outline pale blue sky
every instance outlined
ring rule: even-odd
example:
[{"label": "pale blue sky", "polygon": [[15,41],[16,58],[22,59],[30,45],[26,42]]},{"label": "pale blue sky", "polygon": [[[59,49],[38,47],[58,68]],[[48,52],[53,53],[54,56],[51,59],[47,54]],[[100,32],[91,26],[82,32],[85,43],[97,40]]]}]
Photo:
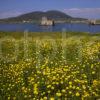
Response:
[{"label": "pale blue sky", "polygon": [[65,12],[65,13],[75,17],[93,18],[100,18],[100,0],[0,0],[0,18],[10,17],[13,16],[17,16],[24,13],[35,11],[40,11],[55,10],[59,10]]}]

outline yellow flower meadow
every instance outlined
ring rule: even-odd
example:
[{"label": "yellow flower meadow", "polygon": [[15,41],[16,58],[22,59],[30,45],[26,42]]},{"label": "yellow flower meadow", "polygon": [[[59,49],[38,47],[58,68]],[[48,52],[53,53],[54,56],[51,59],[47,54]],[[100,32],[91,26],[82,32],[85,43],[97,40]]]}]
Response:
[{"label": "yellow flower meadow", "polygon": [[[16,59],[12,61],[11,59],[14,59],[13,54],[14,56],[14,50],[15,44],[10,40],[3,42],[2,47],[3,54],[6,59],[6,60],[0,58],[0,100],[65,100],[69,99],[74,100],[88,100],[88,98],[91,100],[94,98],[99,99],[100,95],[100,40],[97,40],[99,36],[91,35],[81,35],[83,36],[77,35],[73,35],[69,34],[67,38],[67,39],[62,40],[64,39],[57,38],[52,40],[53,39],[40,39],[42,38],[37,39],[33,38],[28,40],[28,44],[24,44],[24,39],[20,37],[20,38],[15,39],[15,43],[18,43],[19,50]],[[27,50],[23,47],[27,45],[29,46],[28,50]],[[8,59],[9,59],[9,61],[5,61]],[[55,41],[54,43],[52,42]]]}]

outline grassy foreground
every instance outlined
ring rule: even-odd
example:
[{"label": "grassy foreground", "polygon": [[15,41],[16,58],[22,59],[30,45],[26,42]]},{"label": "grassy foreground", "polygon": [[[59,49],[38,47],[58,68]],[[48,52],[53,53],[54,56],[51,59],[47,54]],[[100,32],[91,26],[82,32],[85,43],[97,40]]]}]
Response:
[{"label": "grassy foreground", "polygon": [[96,100],[100,99],[100,34],[91,35],[86,33],[71,33],[73,32],[67,33],[62,33],[62,34],[58,32],[54,33],[24,33],[26,34],[19,32],[0,32],[0,100]]}]

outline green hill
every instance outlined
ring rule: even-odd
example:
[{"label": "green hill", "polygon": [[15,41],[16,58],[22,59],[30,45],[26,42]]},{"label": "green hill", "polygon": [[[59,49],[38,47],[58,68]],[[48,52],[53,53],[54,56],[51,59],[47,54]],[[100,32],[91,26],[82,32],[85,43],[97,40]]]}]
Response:
[{"label": "green hill", "polygon": [[18,22],[16,23],[20,22],[24,22],[22,21],[29,22],[39,22],[43,16],[47,17],[49,19],[53,19],[55,21],[63,21],[76,20],[85,20],[81,18],[74,18],[62,12],[54,10],[51,11],[44,12],[40,11],[37,11],[25,14],[15,17],[3,19],[0,20],[0,22]]}]

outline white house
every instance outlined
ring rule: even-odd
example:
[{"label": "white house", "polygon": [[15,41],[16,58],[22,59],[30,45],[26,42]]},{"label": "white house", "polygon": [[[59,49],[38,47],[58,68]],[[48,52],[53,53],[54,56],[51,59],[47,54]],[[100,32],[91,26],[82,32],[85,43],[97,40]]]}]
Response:
[{"label": "white house", "polygon": [[42,17],[41,24],[42,25],[54,25],[54,21],[52,20],[48,20],[47,17]]}]

